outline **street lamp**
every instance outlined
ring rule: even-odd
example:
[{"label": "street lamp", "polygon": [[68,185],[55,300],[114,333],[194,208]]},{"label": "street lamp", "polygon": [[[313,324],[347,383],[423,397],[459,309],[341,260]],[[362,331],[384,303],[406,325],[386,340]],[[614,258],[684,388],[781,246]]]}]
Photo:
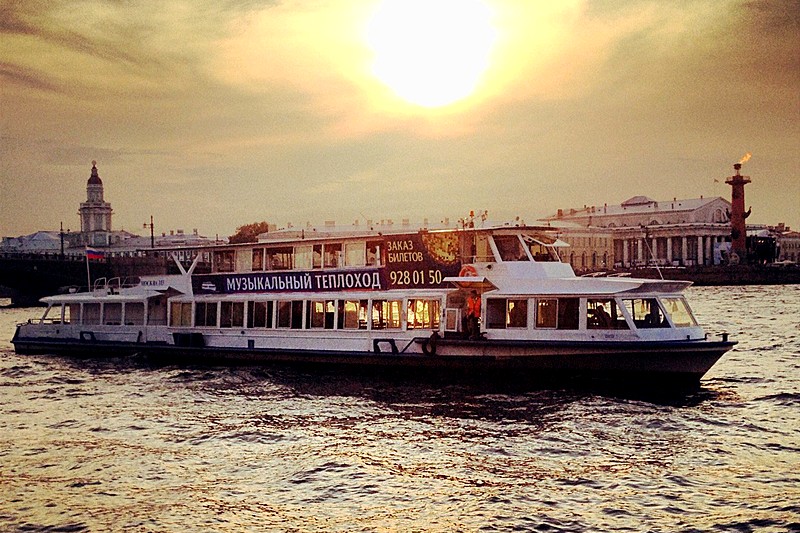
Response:
[{"label": "street lamp", "polygon": [[154,226],[153,217],[151,214],[150,218],[150,222],[149,224],[145,223],[143,225],[143,229],[150,228],[151,244],[151,248],[154,248]]}]

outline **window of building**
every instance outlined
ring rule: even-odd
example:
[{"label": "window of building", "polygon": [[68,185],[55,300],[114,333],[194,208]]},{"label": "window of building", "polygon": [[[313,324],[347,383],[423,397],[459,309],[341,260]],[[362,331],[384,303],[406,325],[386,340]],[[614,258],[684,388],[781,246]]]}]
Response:
[{"label": "window of building", "polygon": [[401,328],[401,318],[402,300],[373,300],[372,305],[372,329],[396,329]]},{"label": "window of building", "polygon": [[220,328],[242,328],[244,325],[244,302],[230,302],[225,301],[221,302],[220,315]]},{"label": "window of building", "polygon": [[591,299],[587,300],[587,329],[629,329],[623,314],[621,308],[616,305],[616,300],[606,298],[602,299]]},{"label": "window of building", "polygon": [[340,300],[338,303],[338,329],[367,329],[368,300]]},{"label": "window of building", "polygon": [[202,327],[216,327],[217,323],[217,302],[211,302],[197,301],[195,304],[195,326]]},{"label": "window of building", "polygon": [[655,298],[642,298],[640,299],[628,299],[624,300],[624,304],[629,311],[637,328],[650,328],[669,327],[669,324],[665,318]]},{"label": "window of building", "polygon": [[677,298],[663,298],[662,302],[666,312],[670,317],[675,327],[690,327],[697,326],[697,322],[690,309],[685,299],[676,297]]},{"label": "window of building", "polygon": [[274,305],[272,301],[250,301],[248,304],[248,328],[272,328],[273,316],[273,307]]},{"label": "window of building", "polygon": [[435,300],[412,299],[408,301],[407,318],[407,329],[439,329],[440,317],[440,300]]}]

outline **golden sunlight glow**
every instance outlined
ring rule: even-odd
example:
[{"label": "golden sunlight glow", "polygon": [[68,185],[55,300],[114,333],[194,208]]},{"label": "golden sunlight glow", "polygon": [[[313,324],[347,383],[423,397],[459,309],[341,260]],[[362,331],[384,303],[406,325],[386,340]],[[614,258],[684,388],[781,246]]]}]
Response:
[{"label": "golden sunlight glow", "polygon": [[383,0],[369,21],[367,32],[367,42],[374,55],[372,73],[401,98],[413,104],[429,108],[443,107],[468,97],[474,92],[490,63],[490,57],[496,38],[496,32],[492,25],[492,12],[482,0]]}]

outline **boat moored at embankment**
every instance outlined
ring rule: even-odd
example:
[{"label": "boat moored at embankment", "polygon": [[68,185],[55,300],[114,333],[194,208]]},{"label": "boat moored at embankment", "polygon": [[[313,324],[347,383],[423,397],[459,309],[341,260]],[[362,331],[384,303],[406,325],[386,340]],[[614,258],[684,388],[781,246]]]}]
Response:
[{"label": "boat moored at embankment", "polygon": [[619,278],[576,278],[570,266],[557,260],[559,243],[545,228],[502,225],[451,229],[386,232],[360,231],[267,234],[261,242],[214,247],[210,274],[194,274],[195,264],[176,275],[148,276],[129,286],[116,280],[95,284],[94,291],[52,296],[41,299],[48,307],[43,316],[19,325],[12,341],[17,352],[98,355],[143,354],[200,363],[221,362],[307,365],[407,373],[419,377],[436,374],[494,379],[502,376],[530,382],[553,379],[606,379],[614,381],[696,384],[718,359],[736,344],[725,336],[712,341],[699,325],[683,295],[689,282]]}]

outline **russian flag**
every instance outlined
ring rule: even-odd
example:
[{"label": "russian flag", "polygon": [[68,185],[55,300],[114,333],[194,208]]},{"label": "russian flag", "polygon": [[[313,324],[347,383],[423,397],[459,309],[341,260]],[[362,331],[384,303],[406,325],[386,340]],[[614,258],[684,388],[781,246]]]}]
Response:
[{"label": "russian flag", "polygon": [[101,260],[105,259],[105,253],[104,251],[91,248],[87,247],[86,250],[86,255],[87,259],[92,260]]}]

